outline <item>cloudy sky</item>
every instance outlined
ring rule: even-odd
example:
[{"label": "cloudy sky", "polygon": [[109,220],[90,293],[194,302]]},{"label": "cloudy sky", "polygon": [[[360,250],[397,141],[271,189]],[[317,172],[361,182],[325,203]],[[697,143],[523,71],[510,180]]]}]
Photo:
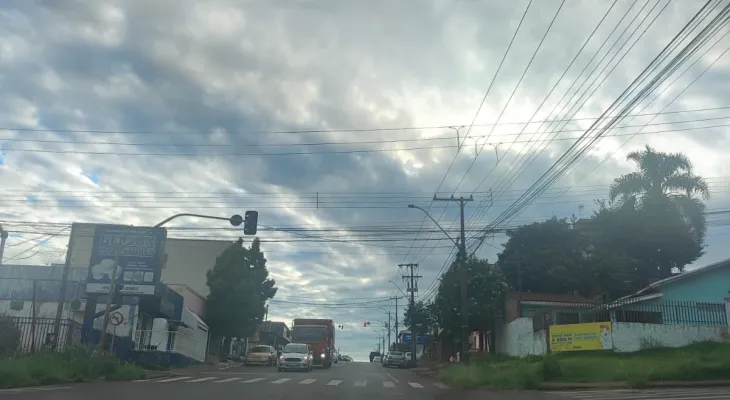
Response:
[{"label": "cloudy sky", "polygon": [[[5,263],[45,264],[63,261],[69,223],[76,221],[148,225],[181,211],[224,216],[258,209],[260,234],[272,274],[281,288],[270,316],[286,321],[305,312],[331,317],[346,328],[337,334],[342,352],[363,359],[377,342],[378,325],[395,306],[387,297],[402,296],[391,280],[405,290],[396,264],[413,261],[420,264],[419,298],[432,297],[436,276],[453,257],[453,244],[408,203],[425,208],[455,236],[458,206],[451,202],[431,202],[432,196],[474,196],[466,211],[469,246],[474,249],[483,229],[496,220],[501,228],[555,217],[590,216],[596,198],[605,198],[610,180],[633,169],[625,160],[626,153],[648,144],[660,150],[686,152],[713,189],[709,210],[725,210],[729,199],[730,168],[723,160],[728,158],[730,103],[726,98],[730,60],[724,53],[730,44],[725,26],[716,30],[644,97],[622,111],[634,96],[621,95],[706,1],[624,0],[598,2],[586,0],[495,1],[479,0],[356,0],[56,1],[8,0],[0,8],[0,222],[11,234],[5,254]],[[505,219],[503,213],[577,142],[586,152],[530,204]],[[186,219],[169,224],[169,237],[231,239],[241,234],[215,221]],[[706,254],[695,267],[730,256],[723,244],[730,230],[721,215],[710,217]],[[504,236],[486,236],[478,255],[494,260]],[[692,39],[720,11],[711,7],[688,38]],[[689,39],[671,52],[659,69],[667,65]],[[586,131],[596,142],[578,141]],[[657,74],[638,84],[635,95]]]}]

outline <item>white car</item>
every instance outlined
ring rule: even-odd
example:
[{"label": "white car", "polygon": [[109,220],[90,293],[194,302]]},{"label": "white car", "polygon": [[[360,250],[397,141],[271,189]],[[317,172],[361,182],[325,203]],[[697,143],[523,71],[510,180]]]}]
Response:
[{"label": "white car", "polygon": [[277,364],[277,371],[297,370],[311,371],[313,363],[313,355],[308,344],[295,343],[291,343],[284,346],[278,359]]},{"label": "white car", "polygon": [[373,362],[376,363],[382,363],[382,359],[381,356],[376,356],[373,358]]}]

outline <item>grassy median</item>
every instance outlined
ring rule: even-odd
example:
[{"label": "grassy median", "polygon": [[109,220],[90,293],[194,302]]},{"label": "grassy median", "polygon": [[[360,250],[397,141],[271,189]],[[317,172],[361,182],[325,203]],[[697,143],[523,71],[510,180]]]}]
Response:
[{"label": "grassy median", "polygon": [[730,343],[699,342],[682,348],[653,348],[632,353],[594,352],[575,352],[549,355],[540,357],[517,358],[496,356],[485,356],[474,359],[470,365],[451,365],[439,371],[439,379],[453,387],[467,388],[486,387],[508,389],[536,389],[547,387],[546,383],[568,383],[627,382],[632,387],[639,388],[656,381],[689,381],[730,379]]},{"label": "grassy median", "polygon": [[0,388],[11,388],[99,380],[106,380],[125,381],[145,378],[146,374],[145,370],[138,366],[122,362],[113,356],[94,357],[91,349],[82,347],[55,353],[39,353],[30,355],[0,359]]}]

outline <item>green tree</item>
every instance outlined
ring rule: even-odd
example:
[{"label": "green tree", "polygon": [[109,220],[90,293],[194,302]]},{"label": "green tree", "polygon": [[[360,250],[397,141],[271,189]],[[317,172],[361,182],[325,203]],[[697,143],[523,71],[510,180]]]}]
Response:
[{"label": "green tree", "polygon": [[[710,194],[706,181],[693,173],[692,164],[686,156],[680,153],[662,153],[646,145],[645,149],[630,153],[626,158],[636,164],[638,171],[627,174],[615,179],[610,188],[609,197],[613,205],[603,212],[608,213],[623,209],[624,222],[627,209],[634,212],[632,230],[628,235],[636,239],[631,252],[632,256],[643,264],[641,276],[642,280],[666,278],[675,272],[681,272],[686,265],[698,259],[703,253],[706,230],[705,209],[702,199],[708,199]],[[627,235],[627,231],[623,230],[623,235]]]},{"label": "green tree", "polygon": [[277,291],[274,280],[268,278],[268,271],[266,265],[266,259],[260,248],[260,240],[255,238],[250,248],[243,247],[243,238],[239,240],[224,251],[216,260],[215,266],[207,272],[207,284],[210,290],[206,305],[206,320],[213,334],[219,337],[231,338],[236,337],[240,338],[249,336],[254,333],[257,325],[261,322],[265,312],[266,301],[274,297]]},{"label": "green tree", "polygon": [[426,303],[422,301],[418,301],[412,305],[409,303],[405,311],[404,318],[404,325],[409,328],[412,332],[419,333],[429,333],[433,329],[435,322],[432,303]]},{"label": "green tree", "polygon": [[[485,260],[470,258],[465,264],[466,271],[468,278],[467,286],[468,306],[467,312],[469,317],[468,323],[471,330],[494,331],[494,325],[497,318],[501,317],[504,309],[504,296],[507,291],[507,285],[500,271]],[[455,338],[460,338],[461,322],[461,282],[458,262],[454,262],[442,277],[433,304],[433,317],[439,327]]]},{"label": "green tree", "polygon": [[498,256],[498,267],[511,289],[515,290],[539,292],[568,293],[578,292],[587,296],[593,295],[596,290],[597,282],[588,262],[590,239],[571,227],[573,226],[564,219],[553,218],[545,221],[522,226],[507,233],[508,239],[503,250]]}]

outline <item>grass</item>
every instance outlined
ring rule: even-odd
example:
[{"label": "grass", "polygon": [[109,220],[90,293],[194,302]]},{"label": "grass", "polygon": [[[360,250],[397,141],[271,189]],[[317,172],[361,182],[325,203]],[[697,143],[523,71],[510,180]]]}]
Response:
[{"label": "grass", "polygon": [[146,378],[146,371],[137,365],[125,363],[112,356],[95,357],[89,348],[76,348],[56,353],[41,353],[11,358],[0,359],[0,388],[13,388],[97,380],[126,381]]},{"label": "grass", "polygon": [[591,352],[578,352],[546,355],[539,357],[515,358],[500,356],[484,356],[476,359],[469,365],[453,365],[440,370],[439,379],[455,387],[468,388],[484,387],[501,388],[538,389],[546,382],[584,383],[607,382],[627,382],[631,387],[638,388],[646,387],[650,382],[663,381],[689,381],[730,379],[730,343],[699,342],[682,348],[671,348],[653,347],[633,353]]}]

